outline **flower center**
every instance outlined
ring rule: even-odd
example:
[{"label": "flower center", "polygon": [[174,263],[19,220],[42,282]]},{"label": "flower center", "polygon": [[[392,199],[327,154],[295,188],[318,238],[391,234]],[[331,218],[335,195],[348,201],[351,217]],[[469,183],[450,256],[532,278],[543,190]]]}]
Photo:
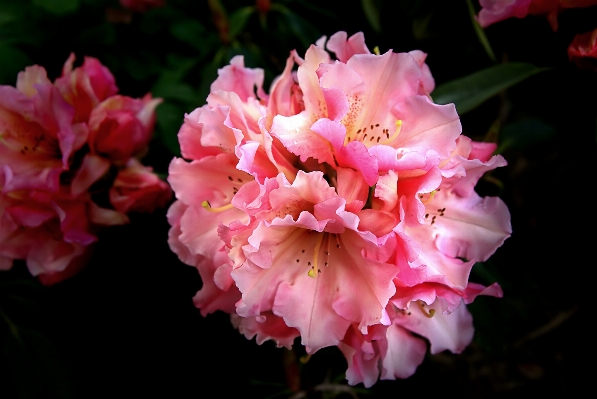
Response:
[{"label": "flower center", "polygon": [[[318,234],[317,240],[314,248],[312,261],[307,262],[309,268],[307,275],[312,278],[316,278],[321,272],[320,265],[322,260],[324,267],[328,267],[330,262],[329,262],[332,240],[335,240],[337,249],[341,248],[340,242],[337,234],[324,232]],[[326,249],[322,254],[322,248]]]},{"label": "flower center", "polygon": [[388,145],[396,139],[401,131],[402,121],[400,119],[395,122],[395,131],[390,135],[390,128],[381,128],[379,123],[369,125],[361,128],[352,134],[347,134],[344,144],[345,146],[352,141],[360,141],[368,147],[378,144]]}]

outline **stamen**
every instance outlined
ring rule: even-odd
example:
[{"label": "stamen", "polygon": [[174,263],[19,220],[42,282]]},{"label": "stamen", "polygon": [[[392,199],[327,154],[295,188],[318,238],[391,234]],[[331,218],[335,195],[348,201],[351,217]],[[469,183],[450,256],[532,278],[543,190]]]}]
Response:
[{"label": "stamen", "polygon": [[316,274],[315,275],[315,270],[318,270],[318,263],[319,253],[323,239],[326,233],[320,233],[320,235],[317,240],[316,244],[314,248],[313,259],[313,265],[311,269],[310,269],[308,273],[309,277],[315,278]]},{"label": "stamen", "polygon": [[420,195],[419,198],[420,198],[422,203],[425,204],[426,204],[432,201],[434,197],[438,190],[433,190],[433,191],[429,193],[429,197],[425,199],[423,199],[424,197],[424,195]]},{"label": "stamen", "polygon": [[387,140],[382,141],[381,144],[388,144],[392,142],[397,138],[400,133],[402,124],[403,123],[402,120],[398,119],[395,124],[396,126],[395,132],[391,135],[393,136],[389,136],[389,133],[386,133]]},{"label": "stamen", "polygon": [[427,318],[431,318],[433,317],[435,313],[435,309],[429,309],[429,311],[426,311],[428,310],[424,308],[425,304],[421,301],[417,301],[417,303],[421,311]]},{"label": "stamen", "polygon": [[299,360],[301,364],[305,364],[310,360],[311,356],[311,354],[307,354],[299,358]]},{"label": "stamen", "polygon": [[216,213],[218,212],[222,212],[230,209],[233,208],[233,204],[224,205],[224,206],[216,208],[211,207],[211,206],[208,201],[203,201],[202,204],[203,208],[210,212]]},{"label": "stamen", "polygon": [[380,51],[378,46],[375,46],[373,50],[374,54],[378,55],[378,56],[380,55]]}]

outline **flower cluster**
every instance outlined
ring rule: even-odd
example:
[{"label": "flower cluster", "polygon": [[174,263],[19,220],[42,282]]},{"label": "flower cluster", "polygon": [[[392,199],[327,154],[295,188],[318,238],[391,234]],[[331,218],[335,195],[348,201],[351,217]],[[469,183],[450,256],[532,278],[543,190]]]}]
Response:
[{"label": "flower cluster", "polygon": [[53,284],[76,273],[83,266],[101,226],[118,225],[128,222],[127,212],[146,212],[167,204],[171,196],[170,187],[153,173],[151,168],[143,166],[137,158],[143,155],[151,138],[155,116],[154,109],[162,101],[147,95],[141,100],[119,95],[113,76],[96,58],[86,57],[82,66],[73,69],[75,58],[72,53],[63,67],[62,75],[52,83],[43,67],[35,65],[18,74],[16,86],[0,86],[0,269],[11,269],[14,260],[25,260],[30,272],[45,284]]},{"label": "flower cluster", "polygon": [[[241,56],[234,57],[213,83],[206,104],[187,115],[178,135],[183,157],[172,160],[168,178],[177,198],[168,211],[170,247],[182,261],[197,268],[204,284],[193,300],[203,315],[219,310],[231,314],[232,322],[248,339],[275,341],[278,346],[290,347],[298,336],[309,354],[327,346],[338,346],[348,361],[348,383],[370,386],[378,380],[409,377],[425,357],[428,339],[432,353],[448,350],[459,353],[470,343],[473,334],[472,319],[465,306],[479,294],[501,296],[501,288],[496,284],[486,287],[467,281],[474,262],[487,260],[511,233],[510,216],[505,204],[497,197],[481,198],[473,188],[485,172],[506,164],[501,155],[492,156],[496,144],[475,142],[461,135],[461,124],[453,104],[435,105],[429,95],[435,84],[422,52],[373,54],[367,49],[362,32],[349,37],[343,31],[310,46],[303,59],[293,50],[281,75],[273,82],[269,95],[263,91],[263,70],[246,68]],[[326,49],[336,54],[333,60]]]}]

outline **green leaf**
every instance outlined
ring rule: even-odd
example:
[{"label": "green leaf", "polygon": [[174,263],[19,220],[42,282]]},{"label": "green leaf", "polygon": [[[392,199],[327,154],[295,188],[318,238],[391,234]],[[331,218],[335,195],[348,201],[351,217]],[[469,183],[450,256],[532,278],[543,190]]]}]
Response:
[{"label": "green leaf", "polygon": [[510,87],[539,72],[546,70],[550,68],[540,68],[528,63],[506,63],[493,66],[464,77],[451,81],[441,85],[434,90],[433,95],[434,103],[443,104],[454,103],[459,114],[461,115],[475,108],[493,96]]},{"label": "green leaf", "polygon": [[412,21],[412,29],[413,37],[417,40],[424,40],[428,39],[438,34],[434,32],[431,32],[430,27],[433,16],[433,13],[430,13],[418,18],[414,18]]},{"label": "green leaf", "polygon": [[168,102],[164,102],[158,106],[156,110],[157,126],[156,131],[162,142],[170,151],[174,156],[180,156],[180,148],[178,140],[178,132],[184,121],[185,110],[179,106]]},{"label": "green leaf", "polygon": [[179,101],[191,107],[197,107],[199,100],[198,95],[198,91],[191,86],[183,81],[188,72],[197,64],[197,59],[189,59],[172,54],[168,56],[168,64],[172,66],[171,69],[161,71],[158,79],[154,84],[151,89],[153,96],[163,98],[167,100],[174,100]]},{"label": "green leaf", "polygon": [[0,25],[23,19],[25,14],[27,13],[27,9],[28,5],[24,2],[16,2],[12,1],[10,2],[2,1],[0,4]]},{"label": "green leaf", "polygon": [[374,1],[370,0],[361,0],[361,4],[366,17],[368,21],[371,26],[376,32],[381,33],[381,27],[379,10],[377,6]]},{"label": "green leaf", "polygon": [[55,15],[60,16],[73,12],[77,10],[79,6],[79,0],[33,0],[34,5],[44,9],[50,13]]},{"label": "green leaf", "polygon": [[42,46],[51,41],[56,37],[56,32],[48,29],[44,29],[39,23],[32,18],[22,18],[14,20],[9,20],[0,26],[0,43],[7,45],[17,45],[17,47],[23,44],[29,45],[35,47]]},{"label": "green leaf", "polygon": [[75,42],[82,46],[91,46],[104,45],[109,46],[115,44],[117,39],[115,25],[113,24],[104,23],[99,25],[93,25],[86,29],[81,31],[74,39]]},{"label": "green leaf", "polygon": [[472,0],[467,0],[467,4],[469,12],[470,17],[476,34],[479,41],[482,45],[490,59],[494,62],[496,61],[496,58],[489,42],[482,27],[480,25],[476,19],[476,13],[471,1]]},{"label": "green leaf", "polygon": [[20,398],[59,398],[63,399],[74,398],[74,382],[71,371],[58,351],[46,337],[37,331],[22,327],[18,327],[18,336],[11,334],[6,336],[4,344],[4,353],[7,364],[13,375],[13,380]]},{"label": "green leaf", "polygon": [[197,50],[201,50],[203,46],[203,42],[206,31],[206,28],[199,22],[195,20],[189,19],[174,23],[170,29],[170,33],[177,39],[183,42],[188,44]]},{"label": "green leaf", "polygon": [[233,39],[244,30],[248,21],[250,16],[255,12],[255,6],[248,6],[239,9],[230,15],[229,20],[230,31],[229,32],[229,38]]},{"label": "green leaf", "polygon": [[314,40],[318,38],[320,34],[316,28],[306,20],[301,17],[286,7],[276,2],[276,8],[272,5],[271,9],[281,13],[285,18],[288,27],[295,37],[299,39],[304,47],[308,48]]},{"label": "green leaf", "polygon": [[198,94],[196,90],[191,86],[187,84],[183,83],[172,83],[170,84],[164,84],[154,85],[151,91],[153,96],[163,98],[169,100],[176,100],[182,102],[186,104],[195,105],[198,103]]},{"label": "green leaf", "polygon": [[531,146],[537,143],[550,140],[556,137],[556,131],[554,127],[539,119],[528,118],[526,119],[522,119],[504,126],[500,134],[500,145],[496,152],[501,154],[506,148],[513,147],[520,149]]},{"label": "green leaf", "polygon": [[133,79],[142,81],[159,72],[160,68],[159,61],[154,53],[144,51],[128,54],[123,57],[123,65],[125,69]]}]

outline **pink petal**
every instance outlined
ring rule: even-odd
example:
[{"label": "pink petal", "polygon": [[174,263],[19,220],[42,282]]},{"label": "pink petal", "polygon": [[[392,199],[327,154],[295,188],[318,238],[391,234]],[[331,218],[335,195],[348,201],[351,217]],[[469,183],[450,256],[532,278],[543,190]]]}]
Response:
[{"label": "pink petal", "polygon": [[381,372],[381,380],[392,380],[398,378],[407,378],[414,374],[417,368],[424,360],[427,349],[426,343],[421,339],[414,336],[402,327],[394,324],[387,328],[386,336],[387,342],[385,346],[387,346],[386,350],[382,357]]},{"label": "pink petal", "polygon": [[346,32],[341,31],[332,35],[327,43],[327,48],[331,51],[335,53],[337,59],[343,62],[347,62],[354,54],[370,54],[370,52],[366,46],[364,40],[364,35],[361,31],[354,34],[347,40],[347,36]]},{"label": "pink petal", "polygon": [[[410,307],[410,315],[404,314],[394,321],[395,323],[407,329],[428,339],[430,343],[430,352],[434,355],[445,350],[449,350],[454,353],[461,353],[471,341],[474,333],[474,329],[472,323],[472,317],[463,303],[457,307],[455,311],[449,314],[445,314],[436,308],[435,304],[424,306],[425,313],[420,306],[414,305]],[[427,316],[434,310],[432,317]]]}]

